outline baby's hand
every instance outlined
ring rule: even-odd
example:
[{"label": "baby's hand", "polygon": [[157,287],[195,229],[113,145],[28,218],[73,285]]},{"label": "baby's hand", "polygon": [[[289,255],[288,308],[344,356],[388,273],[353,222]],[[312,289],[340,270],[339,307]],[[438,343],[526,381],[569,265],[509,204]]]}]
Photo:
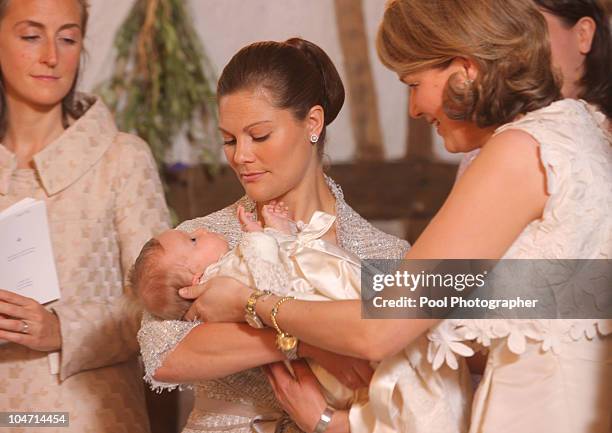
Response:
[{"label": "baby's hand", "polygon": [[271,202],[263,206],[262,211],[262,216],[266,227],[272,228],[287,234],[291,234],[294,230],[294,226],[289,215],[289,208],[282,202],[271,201]]},{"label": "baby's hand", "polygon": [[257,222],[254,214],[246,211],[242,205],[239,205],[237,211],[237,216],[239,220],[242,227],[243,231],[248,232],[252,232],[263,231],[262,225],[258,220]]}]

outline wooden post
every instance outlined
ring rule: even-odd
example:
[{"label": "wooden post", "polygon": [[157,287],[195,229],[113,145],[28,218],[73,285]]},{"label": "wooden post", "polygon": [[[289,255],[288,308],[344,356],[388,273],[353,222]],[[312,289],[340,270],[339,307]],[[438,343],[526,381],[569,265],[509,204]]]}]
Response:
[{"label": "wooden post", "polygon": [[334,4],[339,37],[344,59],[344,65],[347,76],[347,94],[351,112],[352,128],[356,144],[356,161],[363,161],[382,160],[384,155],[382,135],[378,117],[378,106],[368,53],[368,46],[362,0],[335,0]]},{"label": "wooden post", "polygon": [[[329,175],[342,186],[347,201],[363,218],[375,220],[392,220],[399,219],[411,221],[411,225],[406,227],[409,240],[413,241],[424,226],[438,210],[447,196],[453,183],[456,170],[456,165],[452,164],[419,160],[401,160],[399,161],[374,161],[355,163],[333,164],[328,171]],[[205,175],[206,169],[202,166],[196,166],[178,173],[165,173],[169,188],[167,196],[169,204],[176,210],[180,221],[209,214],[230,204],[245,193],[231,169],[224,167],[214,179]]]},{"label": "wooden post", "polygon": [[[408,124],[408,128],[406,140],[406,151],[405,158],[409,160],[433,160],[433,149],[432,128],[424,118],[415,119],[409,116]],[[407,98],[411,98],[409,94]],[[407,104],[410,104],[409,99]]]},{"label": "wooden post", "polygon": [[[415,162],[420,165],[433,161],[433,148],[432,129],[428,122],[422,118],[415,119],[409,116],[408,123],[408,129],[406,139],[406,152],[405,157],[407,161]],[[403,219],[404,237],[412,243],[417,239],[429,222],[433,215],[418,211],[430,208],[424,201],[422,197],[414,196],[405,198],[410,201],[414,212],[408,215]],[[446,185],[452,185],[448,178],[444,180]],[[442,182],[441,178],[438,182]]]}]

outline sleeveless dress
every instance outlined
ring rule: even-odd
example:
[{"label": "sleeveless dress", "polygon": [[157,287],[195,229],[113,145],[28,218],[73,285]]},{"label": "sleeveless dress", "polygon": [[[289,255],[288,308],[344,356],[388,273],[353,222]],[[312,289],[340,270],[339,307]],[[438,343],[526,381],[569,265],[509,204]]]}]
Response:
[{"label": "sleeveless dress", "polygon": [[[219,379],[199,382],[192,385],[195,393],[195,404],[183,433],[220,432],[230,433],[273,432],[278,426],[280,431],[300,431],[292,422],[277,421],[282,411],[264,374],[260,368],[254,368]],[[397,259],[403,257],[410,246],[407,242],[382,232],[374,227],[356,213],[344,200],[342,191],[331,179],[327,178],[328,187],[336,199],[336,232],[339,246],[361,258]],[[156,390],[175,388],[179,385],[154,381],[153,374],[162,363],[164,358],[198,323],[192,322],[158,320],[145,314],[139,334],[142,355],[145,366],[145,379]],[[230,206],[207,216],[184,222],[178,228],[185,231],[191,231],[203,227],[224,235],[232,248],[238,244],[243,233],[236,217],[237,206],[241,204],[248,210],[254,210],[255,203],[246,196]],[[273,421],[271,426],[266,420]]]},{"label": "sleeveless dress", "polygon": [[[470,433],[539,433],[544,432],[567,433],[609,433],[612,425],[612,320],[597,319],[569,320],[521,320],[515,319],[471,320],[447,320],[437,329],[430,332],[429,361],[436,359],[455,360],[455,355],[465,356],[467,345],[474,345],[489,351],[487,365],[473,401]],[[511,128],[528,132],[539,144],[541,161],[546,173],[546,185],[549,196],[541,218],[530,223],[523,231],[503,257],[511,259],[612,259],[612,148],[610,136],[605,126],[605,117],[583,101],[566,99],[530,113],[497,129],[495,135]],[[609,296],[609,287],[591,296]]]}]

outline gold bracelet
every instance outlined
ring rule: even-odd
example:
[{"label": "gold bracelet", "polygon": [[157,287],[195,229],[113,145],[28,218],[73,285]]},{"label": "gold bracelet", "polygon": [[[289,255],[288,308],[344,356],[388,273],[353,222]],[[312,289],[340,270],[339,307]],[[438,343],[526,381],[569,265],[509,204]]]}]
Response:
[{"label": "gold bracelet", "polygon": [[255,290],[250,295],[245,306],[245,319],[248,324],[252,327],[258,329],[264,328],[265,326],[256,312],[256,304],[257,300],[271,294],[270,290]]},{"label": "gold bracelet", "polygon": [[279,328],[276,318],[280,305],[287,301],[296,298],[289,296],[279,299],[272,309],[270,317],[273,325],[277,332],[276,341],[277,346],[289,360],[295,360],[299,358],[297,353],[298,349],[298,339],[290,334],[286,333]]},{"label": "gold bracelet", "polygon": [[271,311],[271,315],[270,315],[272,323],[277,332],[277,333],[281,334],[284,333],[279,327],[277,322],[276,319],[280,305],[281,305],[285,302],[296,298],[290,296],[286,296],[277,301],[273,307]]}]

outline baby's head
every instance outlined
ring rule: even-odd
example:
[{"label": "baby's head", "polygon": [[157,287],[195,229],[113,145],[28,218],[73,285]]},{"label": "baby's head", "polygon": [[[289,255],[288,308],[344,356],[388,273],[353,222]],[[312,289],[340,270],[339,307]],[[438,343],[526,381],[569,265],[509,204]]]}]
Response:
[{"label": "baby's head", "polygon": [[179,288],[197,284],[207,267],[215,262],[228,251],[228,244],[223,236],[201,229],[193,232],[188,233],[177,230],[168,230],[147,242],[143,247],[130,274],[130,281],[131,285],[142,301],[147,311],[163,319],[180,319],[192,303],[178,295]]}]

